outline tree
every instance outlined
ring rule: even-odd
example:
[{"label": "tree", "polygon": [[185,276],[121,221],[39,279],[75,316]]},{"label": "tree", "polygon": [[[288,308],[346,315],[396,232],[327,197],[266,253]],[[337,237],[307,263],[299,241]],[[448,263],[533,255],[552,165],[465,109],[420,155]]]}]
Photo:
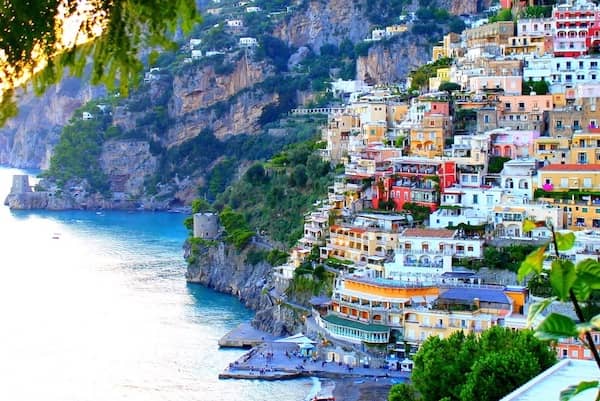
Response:
[{"label": "tree", "polygon": [[441,83],[439,87],[439,91],[443,91],[448,92],[449,97],[453,92],[461,89],[461,85],[453,82],[451,82],[446,81]]},{"label": "tree", "polygon": [[397,384],[392,386],[388,395],[388,401],[416,401],[415,392],[414,388],[410,384],[403,383]]},{"label": "tree", "polygon": [[[522,262],[518,272],[518,278],[521,282],[527,277],[537,278],[548,274],[553,296],[529,306],[528,321],[530,325],[537,321],[543,311],[555,301],[570,302],[575,312],[577,319],[558,313],[550,313],[536,326],[536,337],[548,340],[558,340],[564,338],[577,338],[588,347],[598,368],[600,369],[600,353],[591,333],[592,330],[600,329],[600,313],[593,316],[586,315],[582,306],[589,303],[595,304],[594,298],[600,289],[600,262],[594,259],[585,259],[576,265],[568,259],[563,257],[561,253],[572,248],[575,243],[575,235],[571,232],[557,232],[550,223],[542,221],[536,222],[527,219],[523,225],[523,232],[529,232],[538,227],[546,227],[550,229],[552,234],[551,242],[541,246],[529,254]],[[600,398],[600,381],[595,381],[581,383],[575,387],[566,389],[561,392],[561,400],[565,401],[570,399],[581,392],[592,389],[596,390],[596,399]],[[547,256],[552,258],[550,270],[545,270],[543,264]],[[549,255],[545,254],[548,248],[552,250]]]},{"label": "tree", "polygon": [[478,338],[473,334],[465,335],[462,331],[454,333],[444,340],[434,336],[428,338],[422,345],[414,359],[414,367],[411,379],[415,390],[420,394],[423,401],[436,401],[443,399],[454,401],[495,400],[510,392],[553,364],[556,360],[554,353],[546,344],[535,337],[533,332],[529,330],[515,332],[498,326],[487,330]]},{"label": "tree", "polygon": [[0,45],[3,55],[0,59],[0,89],[1,93],[0,110],[0,125],[17,113],[13,89],[31,78],[36,93],[41,93],[50,85],[59,81],[66,67],[71,73],[80,77],[83,73],[89,58],[93,58],[91,80],[93,84],[104,83],[110,89],[118,86],[122,94],[127,92],[129,85],[138,81],[142,65],[138,55],[140,47],[153,48],[174,48],[174,44],[170,38],[180,26],[187,33],[199,19],[195,0],[116,0],[110,1],[41,0],[4,2],[0,9],[0,24],[3,28],[0,38]]},{"label": "tree", "polygon": [[511,9],[502,9],[495,15],[489,18],[489,23],[496,22],[509,21],[513,20],[512,12]]}]

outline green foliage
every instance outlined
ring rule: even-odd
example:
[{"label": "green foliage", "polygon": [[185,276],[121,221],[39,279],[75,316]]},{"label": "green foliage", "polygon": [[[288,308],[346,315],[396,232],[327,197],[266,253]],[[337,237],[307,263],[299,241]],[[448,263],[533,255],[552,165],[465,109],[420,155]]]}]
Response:
[{"label": "green foliage", "polygon": [[[410,73],[412,80],[412,85],[410,90],[418,90],[422,88],[427,86],[429,78],[436,77],[438,68],[443,68],[447,67],[451,65],[452,59],[450,58],[442,58],[431,63],[425,64]],[[431,29],[430,27],[423,27],[424,31]],[[414,31],[416,25],[413,28]]]},{"label": "green foliage", "polygon": [[197,198],[192,201],[191,206],[192,213],[197,213],[211,210],[211,207],[207,200],[201,198]]},{"label": "green foliage", "polygon": [[249,227],[246,219],[243,214],[235,212],[229,208],[225,208],[220,214],[219,217],[227,235],[225,237],[227,242],[233,244],[239,250],[243,249],[255,234]]},{"label": "green foliage", "polygon": [[[309,210],[315,201],[322,198],[326,195],[328,186],[332,181],[332,176],[329,172],[329,165],[321,160],[314,152],[318,146],[316,141],[309,141],[289,146],[262,166],[265,174],[260,174],[260,168],[256,167],[256,174],[252,173],[237,182],[218,196],[215,205],[220,208],[227,205],[236,210],[243,210],[251,227],[255,227],[257,232],[263,232],[273,239],[291,245],[302,235],[303,214]],[[260,176],[269,177],[261,180]]]},{"label": "green foliage", "polygon": [[251,184],[259,184],[263,182],[267,178],[266,175],[265,170],[262,163],[255,163],[248,169],[244,175],[244,179]]},{"label": "green foliage", "polygon": [[468,378],[460,393],[460,400],[479,401],[498,400],[515,389],[540,372],[539,366],[536,362],[535,357],[529,352],[514,348],[490,353],[484,355],[473,364],[471,372],[468,374]]},{"label": "green foliage", "polygon": [[525,8],[522,12],[521,17],[526,19],[531,18],[547,18],[551,16],[552,12],[552,6],[548,5],[549,6],[535,5],[533,6],[529,6]]},{"label": "green foliage", "polygon": [[284,264],[287,260],[289,256],[288,253],[282,251],[277,249],[272,249],[274,250],[269,251],[266,257],[267,262],[271,264],[272,266],[276,266]]},{"label": "green foliage", "polygon": [[55,147],[50,162],[50,167],[42,176],[54,178],[61,187],[70,180],[86,179],[93,192],[105,193],[108,189],[108,179],[102,171],[99,160],[104,140],[103,133],[107,123],[102,118],[88,120],[74,119],[63,128],[59,142]]},{"label": "green foliage", "polygon": [[509,157],[495,156],[491,156],[489,159],[488,168],[488,172],[491,174],[497,174],[501,172],[503,168],[505,162],[511,160]]},{"label": "green foliage", "polygon": [[371,24],[383,26],[390,25],[398,22],[397,17],[402,14],[406,7],[410,5],[411,1],[409,0],[367,0],[366,9],[366,14],[367,18]]},{"label": "green foliage", "polygon": [[456,91],[461,89],[461,85],[453,82],[451,82],[446,81],[441,83],[439,87],[439,91],[445,91],[449,93]]},{"label": "green foliage", "polygon": [[[143,66],[138,54],[139,48],[160,47],[168,49],[175,47],[170,38],[180,26],[188,34],[193,24],[199,21],[195,0],[166,1],[162,0],[118,0],[107,2],[98,1],[88,4],[89,8],[79,7],[79,2],[72,0],[65,2],[54,0],[45,0],[34,2],[12,2],[4,4],[0,16],[0,25],[7,28],[0,35],[0,44],[7,61],[2,67],[2,73],[10,86],[14,86],[20,80],[29,78],[41,61],[46,60],[47,66],[33,77],[33,87],[37,94],[44,92],[48,86],[57,82],[62,78],[64,69],[68,68],[71,74],[81,77],[89,58],[93,59],[90,78],[93,84],[103,83],[111,90],[118,84],[121,94],[126,95],[130,86],[137,83]],[[77,15],[82,19],[78,31],[79,38],[94,38],[74,47],[67,47],[59,36],[65,20]],[[3,93],[1,106],[9,107],[0,112],[2,119],[14,112],[13,91]],[[98,36],[97,28],[101,24],[103,28],[102,34]],[[65,10],[67,18],[60,17]],[[0,119],[0,126],[6,121]]]},{"label": "green foliage", "polygon": [[539,95],[545,95],[549,93],[549,87],[547,82],[543,79],[539,81],[533,81],[531,78],[527,81],[523,81],[522,86],[522,91],[523,95],[529,95],[532,91]]},{"label": "green foliage", "polygon": [[508,246],[499,248],[492,246],[488,246],[484,248],[484,256],[482,264],[492,269],[504,269],[515,272],[519,269],[519,265],[527,255],[535,249],[535,246],[527,245],[512,244]]},{"label": "green foliage", "polygon": [[411,202],[407,202],[403,204],[403,210],[408,212],[412,215],[414,222],[423,222],[428,219],[431,213],[430,209],[426,206],[420,205],[416,203]]},{"label": "green foliage", "polygon": [[489,23],[507,21],[512,21],[513,19],[512,13],[511,9],[500,9],[497,14],[493,16],[488,19]]},{"label": "green foliage", "polygon": [[422,345],[414,359],[414,367],[411,379],[416,390],[421,396],[420,401],[437,401],[445,397],[449,400],[466,401],[499,399],[554,363],[556,358],[552,350],[546,344],[535,338],[532,331],[514,331],[496,326],[483,332],[480,339],[473,334],[467,335],[457,331],[444,340],[434,336],[428,338]]},{"label": "green foliage", "polygon": [[[543,300],[530,306],[532,313],[528,320],[532,323],[555,299],[571,302],[577,317],[577,322],[568,316],[556,313],[548,314],[536,328],[536,336],[542,339],[555,340],[566,338],[579,338],[584,337],[598,367],[600,368],[600,357],[597,347],[590,332],[591,330],[600,328],[600,322],[587,311],[585,313],[580,304],[592,304],[595,309],[597,295],[600,288],[600,262],[592,259],[587,259],[575,265],[569,260],[562,257],[560,252],[571,249],[575,241],[574,233],[557,233],[551,225],[553,248],[552,265],[549,275],[549,283],[554,297]],[[518,276],[520,279],[533,274],[533,278],[542,281],[547,274],[543,269],[546,245],[536,250],[525,259],[519,269]],[[581,383],[578,387],[567,389],[561,393],[561,400],[568,400],[579,392],[592,388],[598,388],[597,383]]]},{"label": "green foliage", "polygon": [[415,395],[415,390],[411,384],[403,383],[399,383],[401,384],[396,384],[392,386],[388,395],[388,401],[416,401],[417,399]]}]

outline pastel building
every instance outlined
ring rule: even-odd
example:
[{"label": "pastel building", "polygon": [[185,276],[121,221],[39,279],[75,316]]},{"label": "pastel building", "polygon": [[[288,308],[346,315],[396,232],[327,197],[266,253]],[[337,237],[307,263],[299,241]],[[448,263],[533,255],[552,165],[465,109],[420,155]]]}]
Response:
[{"label": "pastel building", "polygon": [[515,130],[499,128],[489,132],[491,150],[493,155],[513,158],[526,157],[531,156],[534,152],[534,140],[539,137],[539,131],[533,131]]},{"label": "pastel building", "polygon": [[396,210],[402,210],[405,203],[415,203],[428,207],[432,210],[436,209],[439,203],[438,187],[441,190],[456,183],[456,165],[454,161],[431,160],[426,158],[404,157],[390,159],[393,169],[391,174],[387,174],[372,184],[373,194],[372,203],[375,208],[379,207],[379,201],[393,200]]},{"label": "pastel building", "polygon": [[538,36],[552,37],[554,33],[554,22],[552,18],[533,18],[525,19],[523,18],[518,20],[516,25],[517,29],[517,36],[527,36],[540,37]]},{"label": "pastel building", "polygon": [[554,35],[554,54],[558,56],[569,57],[581,56],[587,54],[593,42],[599,39],[595,35],[597,30],[592,28],[600,27],[600,10],[593,2],[584,0],[576,0],[554,6],[552,16],[555,24]]},{"label": "pastel building", "polygon": [[474,226],[486,224],[491,222],[492,211],[494,207],[501,204],[502,198],[504,192],[503,188],[488,186],[475,187],[455,186],[444,189],[441,195],[441,207],[431,214],[429,220],[429,226],[432,228],[448,228],[457,226],[461,224],[465,224]]},{"label": "pastel building", "polygon": [[385,263],[384,277],[392,279],[401,280],[411,277],[438,275],[452,270],[452,257],[460,257],[481,258],[483,254],[483,239],[464,237],[458,230],[421,228],[408,228],[398,236],[398,245],[395,251],[394,261]]}]

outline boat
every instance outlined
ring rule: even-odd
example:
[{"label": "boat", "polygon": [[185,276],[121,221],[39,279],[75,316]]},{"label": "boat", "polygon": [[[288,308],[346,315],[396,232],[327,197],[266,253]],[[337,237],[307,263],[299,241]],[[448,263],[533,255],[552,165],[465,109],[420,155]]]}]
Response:
[{"label": "boat", "polygon": [[52,239],[60,239],[61,235],[60,233],[56,232],[52,234]]},{"label": "boat", "polygon": [[331,396],[317,395],[310,400],[312,401],[335,401],[335,397]]}]

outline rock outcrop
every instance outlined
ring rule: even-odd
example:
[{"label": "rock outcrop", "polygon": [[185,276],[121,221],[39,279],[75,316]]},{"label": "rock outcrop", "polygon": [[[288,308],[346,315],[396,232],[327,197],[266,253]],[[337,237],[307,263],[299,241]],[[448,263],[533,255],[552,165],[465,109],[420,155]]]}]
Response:
[{"label": "rock outcrop", "polygon": [[72,118],[74,110],[82,106],[85,102],[103,95],[106,91],[102,88],[89,85],[85,79],[66,77],[58,84],[51,87],[41,96],[35,96],[31,90],[18,96],[19,110],[19,115],[7,122],[5,126],[0,128],[0,165],[7,165],[20,168],[47,168],[54,146],[58,141],[62,127]]},{"label": "rock outcrop", "polygon": [[186,242],[184,255],[189,262],[186,277],[188,282],[201,284],[217,291],[233,295],[239,299],[248,307],[257,312],[252,324],[258,328],[279,335],[293,334],[297,327],[298,318],[292,309],[282,307],[269,293],[272,280],[272,266],[264,261],[253,265],[245,261],[249,252],[260,250],[264,250],[264,244],[251,243],[241,252],[234,247],[221,241],[217,241],[212,245],[199,245],[192,259],[190,243]]},{"label": "rock outcrop", "polygon": [[406,33],[399,35],[397,39],[391,44],[378,43],[370,47],[367,57],[359,57],[357,61],[357,79],[361,79],[374,84],[387,84],[405,80],[411,70],[427,62],[430,57],[429,46],[425,38]]}]

